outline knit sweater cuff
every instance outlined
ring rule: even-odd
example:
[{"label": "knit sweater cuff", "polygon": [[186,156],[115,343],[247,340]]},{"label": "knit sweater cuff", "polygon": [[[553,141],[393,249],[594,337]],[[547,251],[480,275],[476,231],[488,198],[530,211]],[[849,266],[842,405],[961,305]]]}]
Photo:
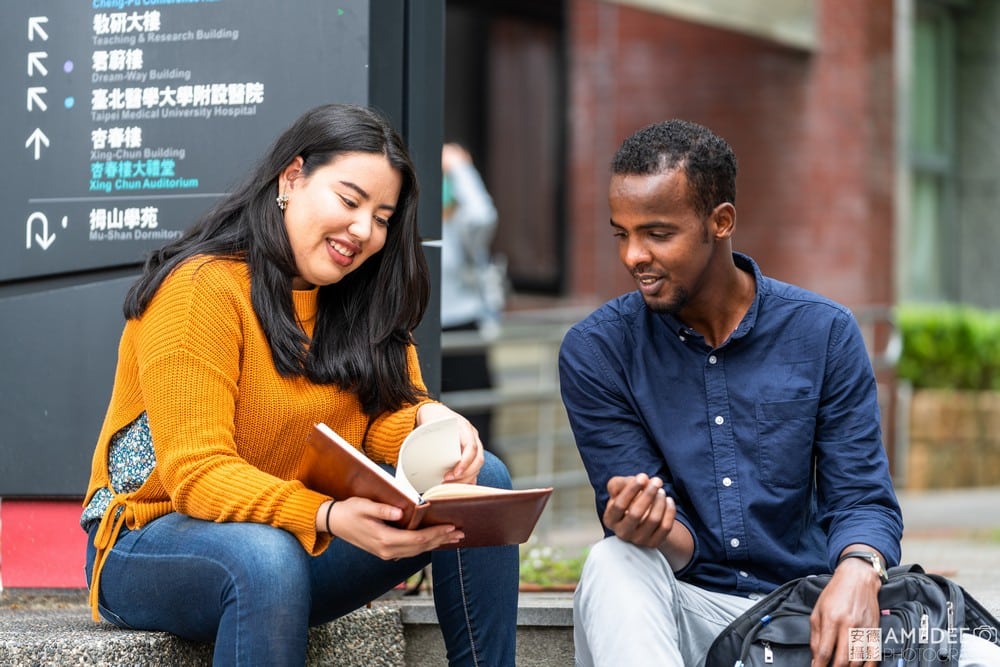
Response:
[{"label": "knit sweater cuff", "polygon": [[329,501],[330,497],[306,488],[303,488],[294,492],[284,501],[279,519],[279,524],[294,535],[306,551],[314,556],[323,552],[331,541],[331,536],[324,532],[318,532],[316,528],[316,515],[322,503]]}]

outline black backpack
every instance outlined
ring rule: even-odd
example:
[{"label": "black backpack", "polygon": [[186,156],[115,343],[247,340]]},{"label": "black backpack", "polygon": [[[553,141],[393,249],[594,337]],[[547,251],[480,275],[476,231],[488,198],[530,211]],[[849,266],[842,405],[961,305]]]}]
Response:
[{"label": "black backpack", "polygon": [[[1000,646],[1000,622],[961,587],[943,576],[925,573],[919,565],[902,565],[888,570],[888,581],[880,588],[879,601],[882,612],[880,631],[860,629],[849,639],[849,658],[859,660],[884,660],[884,664],[895,665],[901,658],[908,667],[958,667],[962,632],[975,634]],[[800,578],[782,585],[734,620],[714,641],[707,655],[705,667],[764,667],[768,665],[809,666],[811,660],[809,619],[817,599],[832,575],[826,574]]]}]

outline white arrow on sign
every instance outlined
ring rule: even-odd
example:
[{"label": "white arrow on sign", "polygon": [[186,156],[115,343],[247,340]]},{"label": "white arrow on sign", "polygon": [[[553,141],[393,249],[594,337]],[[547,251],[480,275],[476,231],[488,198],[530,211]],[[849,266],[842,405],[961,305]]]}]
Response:
[{"label": "white arrow on sign", "polygon": [[35,221],[40,221],[42,225],[42,230],[41,234],[35,234],[34,238],[43,250],[47,250],[55,240],[56,234],[49,234],[47,217],[42,213],[36,211],[29,216],[26,225],[26,248],[30,250],[32,243],[32,226]]},{"label": "white arrow on sign", "polygon": [[28,52],[28,61],[27,65],[28,73],[28,77],[33,76],[36,70],[40,73],[41,76],[47,76],[47,70],[42,61],[48,56],[46,51]]},{"label": "white arrow on sign", "polygon": [[47,110],[47,106],[41,96],[43,94],[47,92],[47,87],[37,86],[39,87],[29,87],[27,90],[27,110],[31,111],[33,107],[33,104],[38,106],[43,111]]},{"label": "white arrow on sign", "polygon": [[29,41],[34,41],[34,36],[37,34],[42,41],[47,41],[48,35],[42,27],[43,24],[48,22],[48,18],[44,16],[28,17],[28,37]]},{"label": "white arrow on sign", "polygon": [[47,250],[49,246],[53,243],[56,237],[55,233],[48,235],[47,226],[44,231],[45,237],[38,235],[40,234],[35,234],[35,239],[42,248],[43,250]]},{"label": "white arrow on sign", "polygon": [[39,160],[42,145],[48,147],[50,142],[46,135],[38,128],[36,128],[29,137],[24,146],[27,148],[34,144],[34,159]]}]

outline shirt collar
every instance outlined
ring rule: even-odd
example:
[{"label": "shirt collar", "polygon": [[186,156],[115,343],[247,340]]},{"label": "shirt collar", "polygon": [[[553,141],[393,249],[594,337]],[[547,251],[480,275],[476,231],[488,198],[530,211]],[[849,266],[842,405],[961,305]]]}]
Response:
[{"label": "shirt collar", "polygon": [[[747,312],[734,332],[730,335],[730,340],[741,338],[749,333],[755,325],[762,295],[765,288],[765,280],[756,262],[750,257],[742,253],[733,252],[734,262],[737,268],[753,274],[755,283],[755,296]],[[671,330],[675,332],[682,341],[691,338],[703,339],[702,335],[689,327],[679,320],[672,314],[662,313],[660,315]]]}]

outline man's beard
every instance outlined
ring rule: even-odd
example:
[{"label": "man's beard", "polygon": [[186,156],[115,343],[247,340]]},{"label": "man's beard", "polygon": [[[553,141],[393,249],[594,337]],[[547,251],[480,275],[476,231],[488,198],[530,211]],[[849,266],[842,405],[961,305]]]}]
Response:
[{"label": "man's beard", "polygon": [[643,296],[647,306],[655,313],[668,314],[676,316],[687,304],[689,297],[688,292],[682,287],[678,287],[669,299],[664,299],[656,298],[650,299]]}]

